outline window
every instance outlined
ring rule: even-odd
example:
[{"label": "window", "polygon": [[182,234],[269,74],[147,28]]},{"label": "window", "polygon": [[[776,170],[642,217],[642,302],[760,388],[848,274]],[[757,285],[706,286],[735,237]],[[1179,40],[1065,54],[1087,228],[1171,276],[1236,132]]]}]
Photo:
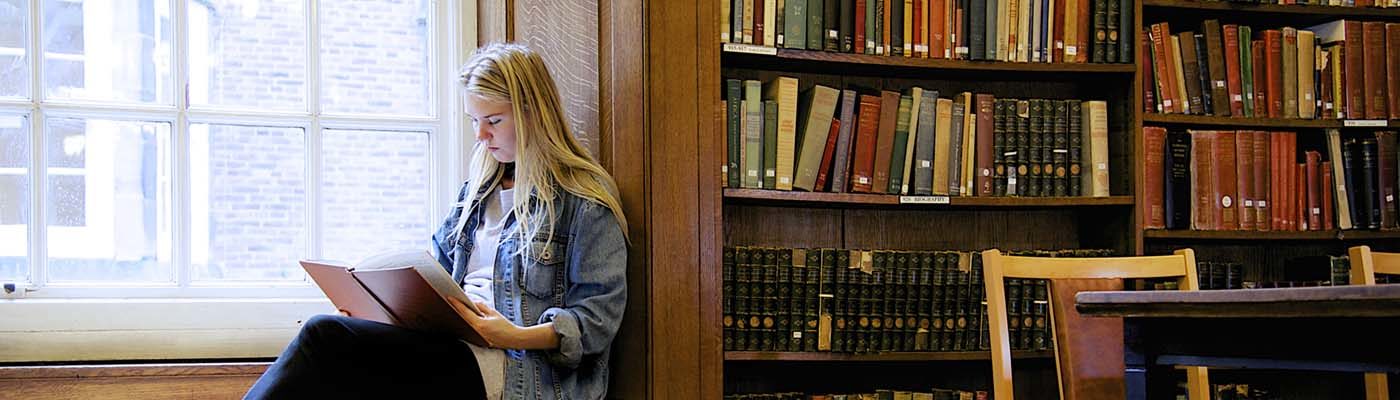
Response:
[{"label": "window", "polygon": [[[455,195],[460,154],[459,111],[450,85],[457,57],[456,2],[425,0],[0,0],[0,25],[19,28],[0,31],[0,281],[19,285],[25,299],[122,298],[312,298],[320,296],[295,261],[306,257],[354,261],[380,250],[428,246],[429,237]],[[3,300],[20,296],[0,294],[0,314],[18,307]]]}]

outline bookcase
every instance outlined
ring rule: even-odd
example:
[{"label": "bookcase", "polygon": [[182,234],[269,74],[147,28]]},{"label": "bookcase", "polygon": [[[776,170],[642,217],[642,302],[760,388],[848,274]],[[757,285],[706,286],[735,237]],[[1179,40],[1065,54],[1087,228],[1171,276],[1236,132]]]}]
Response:
[{"label": "bookcase", "polygon": [[[715,224],[714,232],[701,231],[701,289],[701,337],[723,338],[723,252],[730,248],[866,250],[908,252],[971,252],[994,248],[1013,250],[1105,249],[1119,255],[1142,254],[1143,237],[1136,198],[1140,179],[1138,132],[1142,125],[1137,62],[1014,62],[915,57],[721,43],[723,17],[701,18],[698,44],[701,63],[698,96],[702,117],[714,123],[703,131],[697,157],[700,161],[701,222]],[[964,92],[993,95],[997,99],[1034,99],[1098,101],[1105,102],[1107,191],[1104,196],[1048,196],[924,195],[854,192],[826,187],[812,191],[763,189],[728,184],[728,111],[725,107],[727,80],[770,82],[781,76],[797,79],[799,93],[819,85],[878,97],[881,91],[900,93],[916,86],[947,99]],[[716,341],[702,347],[701,370],[716,372],[702,381],[711,394],[781,393],[871,393],[880,390],[928,392],[931,388],[991,391],[990,350],[845,352],[839,351],[727,351]],[[1029,399],[1054,398],[1057,388],[1052,350],[1014,352],[1017,397]],[[702,0],[700,7],[722,16],[730,0]],[[1140,16],[1138,0],[1129,0],[1123,14]],[[1139,32],[1135,16],[1125,32]]]}]

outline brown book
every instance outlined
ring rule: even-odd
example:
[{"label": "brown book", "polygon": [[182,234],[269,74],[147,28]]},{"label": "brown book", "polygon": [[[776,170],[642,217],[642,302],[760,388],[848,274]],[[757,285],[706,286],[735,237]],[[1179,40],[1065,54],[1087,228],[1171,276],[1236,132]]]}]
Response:
[{"label": "brown book", "polygon": [[1151,37],[1152,46],[1156,56],[1153,62],[1156,76],[1159,83],[1158,94],[1161,99],[1163,113],[1172,113],[1176,111],[1175,102],[1181,101],[1175,91],[1175,87],[1172,76],[1171,63],[1172,52],[1170,52],[1170,36],[1169,25],[1165,22],[1152,24]]},{"label": "brown book", "polygon": [[1218,20],[1210,19],[1203,22],[1202,27],[1206,41],[1207,66],[1209,77],[1208,83],[1212,101],[1212,110],[1208,110],[1213,116],[1230,116],[1230,100],[1227,81],[1225,49],[1223,47],[1222,29]]},{"label": "brown book", "polygon": [[1294,197],[1293,230],[1296,231],[1304,231],[1308,230],[1308,206],[1306,192],[1307,184],[1305,163],[1295,163],[1294,167],[1292,192]]},{"label": "brown book", "polygon": [[888,188],[889,174],[895,135],[895,130],[900,98],[900,93],[891,91],[881,91],[880,113],[875,151],[873,180],[871,181],[875,192],[883,192]]},{"label": "brown book", "polygon": [[1268,116],[1269,105],[1271,103],[1268,97],[1269,90],[1266,59],[1267,49],[1263,40],[1253,40],[1251,43],[1251,62],[1254,97],[1253,115],[1260,118]]},{"label": "brown book", "polygon": [[[1145,113],[1159,113],[1163,112],[1157,102],[1159,87],[1155,73],[1156,65],[1145,65],[1142,70],[1143,82],[1143,104]],[[1144,31],[1140,33],[1139,42],[1140,46],[1139,50],[1140,54],[1147,55],[1151,54],[1152,50],[1152,46],[1150,38],[1150,31]],[[1144,60],[1151,60],[1149,57]]]},{"label": "brown book", "polygon": [[[876,54],[891,55],[891,22],[892,10],[896,2],[900,3],[902,8],[902,0],[875,0],[884,2],[882,17],[881,32],[879,33],[882,37],[881,46],[881,53]],[[885,105],[882,103],[882,112],[884,111]],[[885,188],[885,186],[878,185],[875,187]]]},{"label": "brown book", "polygon": [[[1064,62],[1064,40],[1066,0],[1051,0],[1052,6],[1052,11],[1051,20],[1046,22],[1051,26],[1048,30],[1050,37],[1046,41],[1049,45],[1049,62]],[[990,24],[996,21],[989,21]]]},{"label": "brown book", "polygon": [[1200,78],[1200,62],[1206,61],[1197,58],[1195,35],[1193,31],[1186,31],[1178,34],[1181,60],[1183,71],[1181,78],[1185,85],[1190,114],[1202,115],[1206,114],[1203,101],[1204,91],[1209,89],[1202,86]]},{"label": "brown book", "polygon": [[1108,197],[1111,193],[1110,182],[1108,138],[1108,118],[1107,103],[1103,101],[1084,101],[1082,111],[1082,143],[1085,147],[1081,156],[1089,161],[1089,170],[1081,174],[1082,190],[1086,195],[1094,197]]},{"label": "brown book", "polygon": [[1283,183],[1286,176],[1282,168],[1283,152],[1282,146],[1284,133],[1280,132],[1271,132],[1270,136],[1269,183],[1270,223],[1272,231],[1279,231],[1284,229],[1282,215],[1286,207],[1283,195],[1284,187]]},{"label": "brown book", "polygon": [[976,118],[976,130],[974,143],[975,165],[975,174],[973,196],[992,196],[994,192],[994,180],[993,171],[995,155],[994,141],[995,129],[995,97],[991,94],[975,94]]},{"label": "brown book", "polygon": [[1298,54],[1299,48],[1297,30],[1286,26],[1282,31],[1283,43],[1281,49],[1281,59],[1283,99],[1283,108],[1281,116],[1285,118],[1299,118],[1299,83]]},{"label": "brown book", "polygon": [[1285,136],[1285,148],[1284,152],[1288,176],[1286,194],[1288,201],[1289,211],[1286,215],[1286,224],[1287,230],[1296,231],[1301,230],[1304,219],[1300,218],[1303,214],[1301,197],[1303,185],[1298,184],[1301,182],[1305,183],[1302,178],[1302,163],[1297,163],[1296,132],[1287,132]]},{"label": "brown book", "polygon": [[418,331],[443,334],[465,339],[474,344],[484,345],[482,338],[457,312],[448,300],[455,299],[466,305],[469,312],[478,312],[473,302],[433,256],[423,249],[385,253],[370,257],[352,266],[333,261],[302,260],[300,264],[338,310],[346,312],[349,316],[393,325]]},{"label": "brown book", "polygon": [[961,133],[951,130],[952,116],[953,100],[939,97],[935,102],[935,144],[932,187],[931,191],[933,195],[950,195],[949,187],[954,178],[950,176],[950,170],[949,166],[952,142],[950,136]]},{"label": "brown book", "polygon": [[1332,188],[1333,180],[1332,162],[1328,161],[1322,161],[1320,168],[1321,179],[1320,190],[1320,195],[1322,206],[1322,214],[1323,230],[1331,230],[1335,229],[1334,220],[1333,192]]},{"label": "brown book", "polygon": [[829,174],[832,169],[833,156],[839,134],[840,122],[837,118],[832,118],[819,168],[814,186],[812,187],[812,191],[827,191],[826,184]]},{"label": "brown book", "polygon": [[866,95],[860,95],[859,115],[857,119],[857,130],[854,162],[852,167],[851,192],[868,193],[872,191],[874,166],[877,143],[877,133],[881,111],[881,97]]},{"label": "brown book", "polygon": [[1143,190],[1144,195],[1145,221],[1145,229],[1166,229],[1164,202],[1164,189],[1166,145],[1166,129],[1162,127],[1150,127],[1143,127],[1144,162],[1145,186]]},{"label": "brown book", "polygon": [[1224,26],[1224,57],[1226,73],[1229,115],[1236,116],[1244,116],[1244,95],[1242,91],[1239,38],[1238,25],[1228,24]]},{"label": "brown book", "polygon": [[1341,47],[1322,47],[1319,53],[1320,58],[1315,61],[1320,63],[1320,72],[1317,84],[1319,93],[1317,95],[1321,106],[1319,109],[1319,118],[1330,119],[1336,119],[1335,99],[1333,92],[1334,88],[1333,83],[1333,64],[1330,60],[1339,54],[1335,52]]},{"label": "brown book", "polygon": [[[1387,93],[1392,96],[1400,96],[1400,23],[1385,23],[1386,37],[1386,59],[1387,71],[1386,75]],[[1390,119],[1400,119],[1400,99],[1393,101],[1388,101],[1388,115]]]},{"label": "brown book", "polygon": [[1076,21],[1078,21],[1077,44],[1077,63],[1088,63],[1092,50],[1090,46],[1094,38],[1091,15],[1093,15],[1093,9],[1090,0],[1078,0],[1078,4]]},{"label": "brown book", "polygon": [[1378,164],[1376,176],[1379,180],[1377,188],[1378,199],[1374,200],[1380,204],[1382,229],[1392,229],[1397,227],[1397,201],[1396,197],[1400,195],[1396,193],[1397,166],[1396,155],[1396,133],[1392,131],[1374,132],[1377,139],[1377,146],[1376,157]]},{"label": "brown book", "polygon": [[1283,53],[1284,41],[1283,33],[1278,30],[1265,30],[1265,45],[1267,49],[1265,64],[1266,73],[1268,106],[1268,118],[1284,118],[1284,89]]},{"label": "brown book", "polygon": [[1320,154],[1315,151],[1307,151],[1305,154],[1304,173],[1304,189],[1306,196],[1306,206],[1305,211],[1308,229],[1306,230],[1322,230],[1322,205],[1321,194],[1322,188],[1320,180]]},{"label": "brown book", "polygon": [[1366,96],[1365,103],[1366,107],[1365,118],[1370,119],[1386,119],[1389,114],[1388,100],[1386,93],[1388,85],[1386,78],[1386,72],[1389,68],[1385,65],[1386,59],[1386,34],[1384,22],[1367,21],[1363,23],[1364,59],[1364,84]]},{"label": "brown book", "polygon": [[1240,205],[1238,199],[1237,157],[1235,153],[1236,131],[1218,131],[1213,151],[1211,172],[1215,174],[1214,180],[1216,196],[1214,200],[1213,209],[1217,216],[1213,217],[1219,221],[1219,230],[1239,230],[1240,226],[1237,209]]},{"label": "brown book", "polygon": [[1271,203],[1268,199],[1269,180],[1270,142],[1271,135],[1267,132],[1261,131],[1252,131],[1254,149],[1252,153],[1253,159],[1253,187],[1252,191],[1255,203],[1255,220],[1256,230],[1262,231],[1270,231],[1272,227],[1269,220],[1269,215]]},{"label": "brown book", "polygon": [[946,45],[946,33],[947,35],[946,16],[947,0],[930,0],[929,13],[929,37],[930,53],[932,58],[949,58],[950,52]]},{"label": "brown book", "polygon": [[1193,203],[1191,208],[1192,222],[1192,228],[1198,230],[1215,230],[1219,228],[1216,222],[1217,213],[1213,212],[1215,202],[1214,185],[1215,175],[1212,168],[1213,152],[1215,147],[1216,131],[1190,131],[1192,141],[1190,174]]},{"label": "brown book", "polygon": [[764,14],[764,0],[754,0],[752,9],[753,11],[753,18],[752,39],[751,44],[760,45],[771,45],[764,42],[764,34],[766,26]]},{"label": "brown book", "polygon": [[1297,52],[1296,67],[1298,100],[1297,111],[1299,118],[1310,119],[1315,118],[1317,110],[1316,86],[1317,66],[1317,51],[1315,37],[1311,31],[1301,30],[1297,32]]},{"label": "brown book", "polygon": [[1369,94],[1365,88],[1366,64],[1363,27],[1362,22],[1354,20],[1339,20],[1311,27],[1309,30],[1313,31],[1323,44],[1341,44],[1341,63],[1342,89],[1343,97],[1336,99],[1335,108],[1348,119],[1359,119],[1366,118],[1366,101]]},{"label": "brown book", "polygon": [[1256,197],[1253,191],[1253,151],[1254,147],[1253,143],[1254,135],[1252,131],[1236,131],[1235,140],[1237,190],[1238,196],[1236,209],[1237,219],[1241,230],[1247,230],[1252,231],[1257,229],[1255,223],[1255,201]]},{"label": "brown book", "polygon": [[[808,106],[801,118],[802,137],[798,146],[792,185],[794,189],[799,189],[809,191],[817,191],[815,183],[825,150],[826,152],[831,122],[834,118],[839,95],[839,90],[821,85],[815,85],[808,94],[810,100],[806,102]],[[781,186],[781,180],[777,183]]]}]

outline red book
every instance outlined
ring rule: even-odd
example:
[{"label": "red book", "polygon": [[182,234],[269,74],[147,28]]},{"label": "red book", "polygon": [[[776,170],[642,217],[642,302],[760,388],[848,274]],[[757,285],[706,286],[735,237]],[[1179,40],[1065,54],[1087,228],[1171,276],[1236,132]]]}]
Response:
[{"label": "red book", "polygon": [[877,96],[860,95],[857,122],[856,141],[854,163],[852,167],[851,192],[868,193],[872,191],[875,150],[877,139],[877,132],[881,110],[881,98]]},{"label": "red book", "polygon": [[1345,30],[1343,48],[1344,57],[1343,64],[1343,79],[1345,83],[1346,102],[1345,113],[1347,119],[1361,119],[1365,118],[1366,91],[1364,87],[1365,81],[1365,65],[1362,22],[1353,20],[1345,20],[1342,25]]},{"label": "red book", "polygon": [[1328,161],[1323,161],[1320,168],[1321,178],[1321,192],[1322,214],[1323,230],[1329,230],[1335,229],[1334,219],[1333,182],[1332,162]]},{"label": "red book", "polygon": [[827,177],[832,169],[832,160],[839,132],[840,121],[834,117],[831,122],[831,125],[817,174],[817,178],[813,187],[814,192],[825,191]]},{"label": "red book", "polygon": [[[1143,98],[1144,112],[1149,113],[1157,113],[1162,112],[1157,109],[1156,97],[1157,87],[1156,77],[1154,73],[1156,69],[1154,65],[1149,65],[1142,69],[1143,73]],[[1150,54],[1151,50],[1150,31],[1145,31],[1141,33],[1140,42],[1140,54]]]},{"label": "red book", "polygon": [[[1325,119],[1336,119],[1336,114],[1335,101],[1333,94],[1333,69],[1329,60],[1333,57],[1337,57],[1340,47],[1333,47],[1338,50],[1328,51],[1322,59],[1317,60],[1321,68],[1321,72],[1317,82],[1320,91],[1318,98],[1322,104],[1320,118]],[[1320,52],[1317,54],[1324,54]]]},{"label": "red book", "polygon": [[1305,184],[1304,188],[1306,195],[1306,204],[1305,213],[1308,226],[1308,230],[1322,230],[1322,209],[1320,173],[1320,154],[1316,151],[1308,151],[1305,153],[1304,174],[1304,180]]},{"label": "red book", "polygon": [[1264,34],[1265,45],[1267,49],[1265,63],[1268,103],[1267,116],[1271,118],[1283,118],[1284,88],[1282,65],[1282,56],[1283,36],[1281,30],[1267,30]]},{"label": "red book", "polygon": [[1365,105],[1365,119],[1386,119],[1389,114],[1388,100],[1386,94],[1388,85],[1386,79],[1386,33],[1385,24],[1381,22],[1363,22],[1364,58],[1364,69]]},{"label": "red book", "polygon": [[1297,231],[1302,230],[1303,216],[1302,204],[1304,204],[1302,193],[1303,184],[1302,173],[1303,164],[1297,163],[1296,150],[1296,132],[1288,132],[1285,136],[1285,146],[1286,168],[1288,172],[1288,189],[1286,193],[1290,205],[1287,222],[1289,230]]},{"label": "red book", "polygon": [[1307,188],[1306,167],[1305,163],[1296,163],[1294,166],[1294,202],[1295,206],[1294,219],[1294,231],[1303,231],[1308,230],[1308,206],[1306,192]]},{"label": "red book", "polygon": [[[1173,76],[1170,69],[1173,56],[1168,50],[1170,46],[1170,32],[1168,23],[1153,24],[1151,30],[1151,38],[1153,49],[1156,55],[1154,62],[1155,72],[1158,82],[1158,87],[1161,100],[1163,113],[1174,113],[1178,102],[1184,101],[1177,92],[1177,88],[1171,77]],[[1081,25],[1090,25],[1085,22]]]},{"label": "red book", "polygon": [[911,47],[915,57],[927,57],[926,51],[920,51],[919,49],[924,48],[925,42],[925,36],[923,32],[923,22],[926,13],[923,9],[923,2],[918,0],[913,0],[911,6],[912,10],[914,14],[910,20],[912,24],[911,31],[913,38],[905,38],[906,42],[914,43]]},{"label": "red book", "polygon": [[1218,131],[1212,159],[1216,197],[1214,207],[1220,230],[1240,230],[1237,208],[1241,205],[1239,203],[1238,188],[1236,147],[1236,131]]},{"label": "red book", "polygon": [[1198,230],[1218,230],[1215,217],[1219,214],[1213,212],[1216,197],[1214,193],[1214,173],[1212,167],[1212,154],[1215,147],[1216,131],[1192,131],[1191,136],[1192,141],[1191,154],[1191,183],[1193,195],[1193,205],[1191,210],[1192,220],[1192,228]]},{"label": "red book", "polygon": [[1233,24],[1225,24],[1223,32],[1224,54],[1227,77],[1227,91],[1229,99],[1229,109],[1232,116],[1244,116],[1244,100],[1242,90],[1240,63],[1240,53],[1238,33],[1238,26]]},{"label": "red book", "polygon": [[1263,40],[1252,40],[1251,47],[1253,88],[1255,93],[1254,102],[1253,115],[1260,118],[1268,116],[1268,105],[1270,100],[1268,97],[1268,82],[1266,74],[1266,51]]},{"label": "red book", "polygon": [[1392,229],[1397,227],[1397,204],[1397,200],[1396,185],[1397,176],[1396,149],[1396,133],[1391,131],[1375,132],[1377,143],[1376,159],[1378,163],[1378,168],[1375,175],[1379,181],[1377,199],[1381,213],[1381,229]]},{"label": "red book", "polygon": [[864,54],[866,49],[865,47],[867,39],[865,35],[866,20],[867,16],[865,12],[866,8],[867,0],[855,0],[854,9],[854,49],[854,53],[859,54]]},{"label": "red book", "polygon": [[1165,173],[1164,169],[1165,155],[1166,129],[1162,127],[1143,127],[1143,140],[1145,165],[1144,170],[1145,177],[1144,202],[1146,210],[1145,219],[1146,229],[1165,229],[1164,192],[1164,183]]},{"label": "red book", "polygon": [[892,91],[881,91],[881,100],[880,113],[878,120],[877,132],[873,166],[874,170],[872,184],[876,193],[883,193],[888,186],[891,160],[894,145],[896,124],[900,94]]},{"label": "red book", "polygon": [[1236,209],[1240,230],[1256,230],[1255,219],[1255,195],[1253,191],[1253,167],[1254,134],[1250,131],[1237,131],[1235,136],[1236,171],[1238,199]]},{"label": "red book", "polygon": [[1269,181],[1269,163],[1272,159],[1269,152],[1271,135],[1267,132],[1261,131],[1252,131],[1254,149],[1253,154],[1253,187],[1252,192],[1255,197],[1255,220],[1257,231],[1270,231],[1272,227],[1269,219],[1270,203],[1268,199],[1270,186]]},{"label": "red book", "polygon": [[946,36],[947,28],[945,24],[947,0],[929,0],[929,36],[930,56],[933,58],[947,58]]},{"label": "red book", "polygon": [[[1066,0],[1052,0],[1053,4],[1052,8],[1053,12],[1049,34],[1051,35],[1047,42],[1050,48],[1050,61],[1057,62],[1064,62],[1064,45],[1063,41],[1064,37]],[[990,24],[996,24],[996,20],[986,22]],[[987,40],[994,40],[994,37]]]},{"label": "red book", "polygon": [[[1386,73],[1387,93],[1391,96],[1400,96],[1400,23],[1385,23],[1386,37],[1386,64],[1388,68]],[[1400,119],[1400,100],[1388,101],[1388,114],[1390,119]]]},{"label": "red book", "polygon": [[[763,33],[765,32],[764,13],[763,0],[756,0],[754,3],[753,10],[755,18],[753,18],[753,40],[751,44],[760,45],[760,46],[768,44],[763,41]],[[821,9],[816,12],[821,12]]]},{"label": "red book", "polygon": [[[974,157],[975,167],[975,185],[974,192],[976,196],[994,196],[994,179],[993,172],[995,157],[995,149],[993,145],[995,137],[995,97],[991,94],[979,94],[974,94],[974,101],[976,108],[976,124]],[[911,140],[911,145],[915,141]]]},{"label": "red book", "polygon": [[1282,181],[1285,176],[1281,168],[1282,160],[1282,132],[1274,132],[1269,135],[1270,157],[1269,162],[1269,200],[1270,211],[1269,215],[1271,230],[1278,231],[1283,229],[1281,216],[1284,209],[1284,200],[1282,196]]}]

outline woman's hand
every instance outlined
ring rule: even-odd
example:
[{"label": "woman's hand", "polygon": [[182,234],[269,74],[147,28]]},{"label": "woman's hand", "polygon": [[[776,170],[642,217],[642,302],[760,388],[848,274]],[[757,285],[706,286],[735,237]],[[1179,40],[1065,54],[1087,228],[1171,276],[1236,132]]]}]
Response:
[{"label": "woman's hand", "polygon": [[517,340],[520,336],[521,329],[490,306],[483,302],[473,302],[477,311],[475,312],[459,299],[449,298],[450,302],[459,315],[474,328],[486,342],[487,346],[494,348],[519,348]]}]

